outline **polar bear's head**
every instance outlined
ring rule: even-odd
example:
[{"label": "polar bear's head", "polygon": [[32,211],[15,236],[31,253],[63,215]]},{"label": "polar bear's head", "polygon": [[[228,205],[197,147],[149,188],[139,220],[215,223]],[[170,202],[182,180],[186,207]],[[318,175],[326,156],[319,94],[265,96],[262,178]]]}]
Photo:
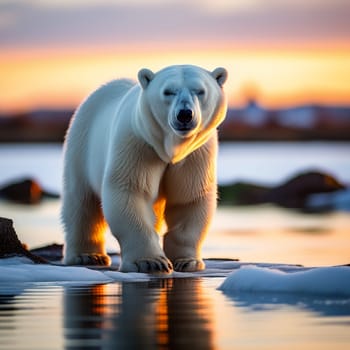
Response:
[{"label": "polar bear's head", "polygon": [[213,131],[224,119],[226,111],[226,99],[222,89],[227,77],[227,71],[223,68],[216,68],[212,73],[197,66],[185,65],[167,67],[155,74],[149,69],[139,70],[138,77],[142,90],[141,97],[142,111],[147,117],[152,118],[152,133],[156,124],[162,132],[163,145],[168,158],[173,162],[175,158],[181,159],[190,152],[181,151],[181,145],[192,146],[191,151],[200,146],[209,138]]}]

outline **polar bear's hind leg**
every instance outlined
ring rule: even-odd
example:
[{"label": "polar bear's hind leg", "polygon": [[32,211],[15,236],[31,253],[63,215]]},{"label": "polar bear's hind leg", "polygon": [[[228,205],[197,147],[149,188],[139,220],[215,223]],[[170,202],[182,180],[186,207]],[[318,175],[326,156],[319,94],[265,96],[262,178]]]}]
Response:
[{"label": "polar bear's hind leg", "polygon": [[94,194],[86,192],[81,198],[76,194],[85,192],[78,192],[80,191],[66,192],[63,200],[62,219],[64,224],[66,239],[64,263],[68,265],[102,265],[107,266],[111,264],[110,257],[106,254],[105,247],[105,235],[106,223],[103,217],[100,201]]}]

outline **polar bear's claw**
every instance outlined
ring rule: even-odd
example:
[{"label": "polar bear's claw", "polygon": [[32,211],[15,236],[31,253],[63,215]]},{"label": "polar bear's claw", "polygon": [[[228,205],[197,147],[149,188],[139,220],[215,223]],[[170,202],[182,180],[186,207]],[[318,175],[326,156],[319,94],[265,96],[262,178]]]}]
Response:
[{"label": "polar bear's claw", "polygon": [[175,260],[174,265],[174,270],[180,272],[191,272],[203,270],[205,269],[205,265],[203,261],[193,258],[180,258]]},{"label": "polar bear's claw", "polygon": [[74,265],[92,265],[97,266],[95,265],[102,266],[107,266],[111,265],[111,260],[109,256],[108,255],[100,254],[94,253],[96,254],[81,254],[75,257]]},{"label": "polar bear's claw", "polygon": [[151,258],[146,258],[137,260],[135,263],[138,269],[138,272],[147,273],[170,273],[173,271],[173,267],[171,263],[167,258],[160,256],[161,257]]}]

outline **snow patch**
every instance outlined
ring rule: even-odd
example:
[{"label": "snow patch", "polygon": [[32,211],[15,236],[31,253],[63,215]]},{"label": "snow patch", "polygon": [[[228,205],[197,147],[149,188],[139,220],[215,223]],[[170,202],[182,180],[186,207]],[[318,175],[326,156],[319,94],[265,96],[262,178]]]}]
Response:
[{"label": "snow patch", "polygon": [[350,295],[350,267],[345,266],[333,267],[321,267],[308,269],[296,272],[287,272],[275,269],[252,266],[244,266],[230,273],[218,289],[228,292],[245,292],[262,293],[266,292],[279,293],[307,294],[328,295]]},{"label": "snow patch", "polygon": [[110,282],[112,279],[100,271],[92,270],[84,267],[62,266],[39,264],[34,264],[28,259],[21,257],[17,258],[1,259],[0,262],[0,283],[17,282],[65,282],[69,281],[98,282]]}]

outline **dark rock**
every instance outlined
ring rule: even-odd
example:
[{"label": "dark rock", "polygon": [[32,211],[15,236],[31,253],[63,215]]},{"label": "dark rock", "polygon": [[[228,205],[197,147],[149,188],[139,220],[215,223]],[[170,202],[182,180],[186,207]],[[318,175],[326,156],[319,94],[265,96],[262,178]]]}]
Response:
[{"label": "dark rock", "polygon": [[287,208],[303,208],[306,206],[306,202],[309,196],[316,193],[327,193],[337,191],[341,189],[345,189],[345,186],[340,183],[332,176],[324,173],[316,172],[305,172],[290,179],[283,184],[272,189],[266,193],[263,197],[264,202],[274,203]]},{"label": "dark rock", "polygon": [[15,182],[9,183],[0,188],[0,196],[5,199],[8,200],[23,204],[36,204],[40,202],[44,197],[56,198],[60,197],[56,194],[50,193],[43,190],[39,183],[33,179],[27,178]]},{"label": "dark rock", "polygon": [[53,243],[55,244],[48,245],[30,250],[30,252],[34,254],[50,261],[57,261],[62,259],[63,257],[63,244],[57,244]]},{"label": "dark rock", "polygon": [[332,176],[328,174],[315,171],[309,171],[298,175],[291,178],[279,186],[273,187],[262,186],[255,184],[239,182],[229,185],[222,185],[218,187],[220,202],[222,204],[245,205],[250,205],[266,203],[273,203],[287,208],[306,209],[308,199],[312,194],[328,193],[346,189],[347,188]]},{"label": "dark rock", "polygon": [[15,231],[13,227],[13,221],[10,219],[0,217],[0,258],[7,258],[15,256],[25,256],[31,260],[35,263],[47,263],[46,260],[29,252],[19,240]]}]

